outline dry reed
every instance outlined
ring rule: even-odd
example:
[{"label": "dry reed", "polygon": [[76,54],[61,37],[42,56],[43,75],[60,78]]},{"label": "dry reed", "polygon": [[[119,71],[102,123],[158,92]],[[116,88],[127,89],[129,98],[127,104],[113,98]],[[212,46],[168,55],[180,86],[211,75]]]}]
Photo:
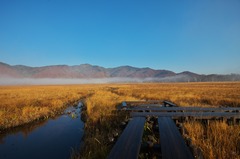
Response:
[{"label": "dry reed", "polygon": [[[3,129],[28,123],[41,118],[46,118],[49,116],[53,116],[60,112],[69,105],[81,99],[85,98],[85,103],[87,107],[86,112],[88,117],[85,126],[85,135],[84,139],[85,145],[81,152],[80,156],[75,156],[72,158],[105,158],[113,145],[108,139],[111,135],[113,131],[120,129],[119,123],[127,117],[125,115],[114,112],[118,104],[125,100],[159,100],[169,100],[181,106],[225,106],[240,107],[240,82],[223,82],[221,83],[154,83],[132,84],[113,84],[91,85],[53,86],[0,86],[0,129]],[[206,152],[205,156],[209,156],[209,158],[221,158],[238,157],[240,150],[236,148],[236,144],[239,148],[239,134],[240,130],[239,126],[230,126],[220,123],[212,123],[206,130],[201,124],[195,123],[186,123],[185,125],[195,145],[202,148],[204,153]],[[207,140],[203,140],[201,135],[207,133],[208,135]],[[236,151],[230,151],[230,149],[236,149]]]}]

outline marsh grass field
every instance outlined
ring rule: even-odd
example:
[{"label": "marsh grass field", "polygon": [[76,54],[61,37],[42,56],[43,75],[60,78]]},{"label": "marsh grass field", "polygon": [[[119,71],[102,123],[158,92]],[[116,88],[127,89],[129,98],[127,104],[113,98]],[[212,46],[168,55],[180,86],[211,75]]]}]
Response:
[{"label": "marsh grass field", "polygon": [[[69,106],[83,100],[86,107],[83,113],[86,117],[84,134],[84,145],[79,151],[72,154],[71,158],[106,158],[113,145],[109,138],[116,130],[121,133],[120,123],[127,118],[127,114],[119,113],[115,112],[117,106],[123,101],[130,100],[169,100],[180,106],[219,106],[240,107],[240,82],[216,82],[214,83],[150,83],[128,84],[71,85],[37,86],[0,86],[0,129],[6,131],[11,128],[39,120],[44,120],[54,116],[60,113]],[[240,158],[240,125],[229,125],[224,122],[211,122],[208,126],[196,121],[183,123],[193,144],[201,149],[205,158]]]}]

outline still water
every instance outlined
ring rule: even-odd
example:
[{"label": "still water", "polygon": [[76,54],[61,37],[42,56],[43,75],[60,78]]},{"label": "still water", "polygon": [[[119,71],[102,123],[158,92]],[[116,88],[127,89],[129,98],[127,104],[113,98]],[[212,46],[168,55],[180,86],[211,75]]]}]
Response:
[{"label": "still water", "polygon": [[0,159],[49,159],[65,159],[69,158],[73,149],[78,150],[82,142],[82,138],[83,134],[84,124],[81,119],[81,109],[82,103],[79,103],[77,107],[70,107],[66,110],[65,110],[64,114],[54,119],[50,119],[46,121],[36,123],[8,132],[4,134],[0,134]]}]

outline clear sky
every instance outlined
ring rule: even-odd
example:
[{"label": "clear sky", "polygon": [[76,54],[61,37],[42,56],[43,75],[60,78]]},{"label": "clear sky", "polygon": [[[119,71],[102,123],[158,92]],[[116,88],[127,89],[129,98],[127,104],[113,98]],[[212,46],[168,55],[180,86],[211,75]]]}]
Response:
[{"label": "clear sky", "polygon": [[186,70],[204,74],[217,73],[225,74],[228,73],[240,73],[240,0],[234,0],[150,0],[43,0],[0,0],[0,61],[13,65],[20,64],[31,66],[55,65],[59,64],[76,65],[88,63],[105,67],[114,67],[124,65],[129,65],[137,67],[150,67],[156,69],[165,69],[180,72]]}]

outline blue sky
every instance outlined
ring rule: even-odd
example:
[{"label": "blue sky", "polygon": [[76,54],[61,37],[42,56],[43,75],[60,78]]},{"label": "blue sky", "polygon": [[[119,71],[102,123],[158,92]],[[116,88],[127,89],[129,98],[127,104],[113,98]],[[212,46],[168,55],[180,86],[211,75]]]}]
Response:
[{"label": "blue sky", "polygon": [[108,0],[40,0],[0,0],[0,61],[13,65],[20,64],[31,66],[55,65],[59,64],[76,65],[88,63],[105,67],[114,67],[124,65],[129,65],[137,67],[150,67],[156,69],[165,69],[177,72],[188,70],[193,72],[206,74],[215,73],[225,74],[230,73],[240,73],[240,0],[175,0]]}]

